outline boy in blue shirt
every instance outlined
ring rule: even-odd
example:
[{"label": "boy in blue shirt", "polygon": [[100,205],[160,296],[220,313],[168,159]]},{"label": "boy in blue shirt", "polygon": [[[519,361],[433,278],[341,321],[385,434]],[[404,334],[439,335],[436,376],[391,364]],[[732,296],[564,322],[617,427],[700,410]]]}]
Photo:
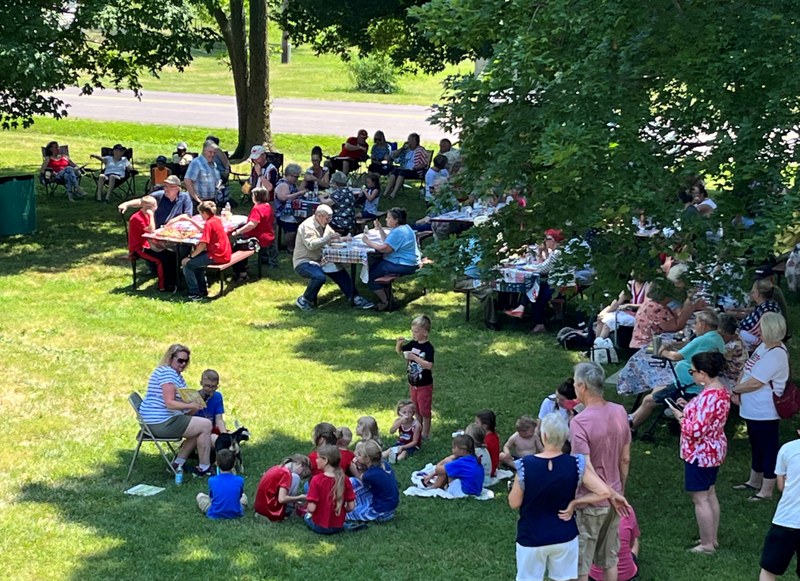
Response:
[{"label": "boy in blue shirt", "polygon": [[212,369],[207,369],[202,373],[200,382],[201,388],[199,392],[206,404],[206,407],[197,412],[195,416],[208,418],[212,423],[212,445],[220,433],[225,433],[228,431],[223,417],[224,411],[223,395],[218,390],[220,379],[218,372]]},{"label": "boy in blue shirt", "polygon": [[244,478],[231,472],[234,466],[235,458],[234,453],[227,449],[217,451],[216,463],[220,473],[210,478],[208,482],[209,488],[209,494],[199,493],[196,498],[198,506],[210,519],[229,519],[242,517],[247,503],[247,498],[244,492]]}]

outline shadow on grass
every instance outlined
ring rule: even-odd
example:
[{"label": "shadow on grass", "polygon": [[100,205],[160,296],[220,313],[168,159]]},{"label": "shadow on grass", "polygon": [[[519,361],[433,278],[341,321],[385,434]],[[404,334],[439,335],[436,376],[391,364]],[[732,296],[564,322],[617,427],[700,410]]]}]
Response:
[{"label": "shadow on grass", "polygon": [[[207,491],[207,480],[188,477],[181,488],[174,485],[161,458],[147,447],[137,461],[130,484],[122,483],[133,450],[119,451],[115,460],[102,466],[94,473],[47,484],[36,482],[23,487],[16,501],[20,503],[44,504],[55,509],[59,521],[93,534],[93,548],[75,560],[70,579],[147,579],[212,578],[281,579],[349,579],[347,562],[360,563],[356,567],[371,570],[370,579],[412,579],[420,571],[441,576],[458,572],[459,578],[478,572],[491,576],[499,568],[490,551],[479,548],[455,562],[443,558],[442,550],[455,533],[468,544],[484,541],[495,533],[479,532],[472,524],[477,520],[489,519],[498,507],[488,502],[449,502],[402,498],[393,522],[369,526],[367,530],[325,537],[312,533],[298,517],[279,524],[256,521],[252,508],[255,490],[263,469],[279,463],[286,450],[308,451],[309,444],[276,432],[264,440],[246,443],[243,450],[246,464],[246,490],[250,503],[242,519],[218,522],[202,516],[195,503],[195,494]],[[123,489],[141,482],[151,483],[167,489],[152,497],[124,496]],[[408,480],[410,469],[397,474],[402,489]],[[427,508],[436,503],[440,510],[434,516]],[[413,564],[397,555],[416,555]],[[81,552],[71,545],[66,551],[72,555]],[[419,543],[425,538],[437,539],[435,543]],[[375,550],[376,546],[392,547],[391,551]],[[506,558],[500,569],[511,569]]]}]

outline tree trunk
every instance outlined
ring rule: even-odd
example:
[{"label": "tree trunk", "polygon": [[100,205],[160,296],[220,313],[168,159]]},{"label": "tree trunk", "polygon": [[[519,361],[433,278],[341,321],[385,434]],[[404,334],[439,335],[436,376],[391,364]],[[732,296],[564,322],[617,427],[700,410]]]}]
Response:
[{"label": "tree trunk", "polygon": [[250,0],[249,45],[249,85],[246,121],[246,133],[250,145],[265,144],[272,150],[270,115],[269,80],[268,13],[267,0]]},{"label": "tree trunk", "polygon": [[219,7],[216,3],[210,5],[210,10],[219,27],[228,52],[234,83],[236,103],[237,107],[238,141],[237,146],[231,157],[235,159],[242,159],[252,146],[245,131],[248,125],[247,116],[249,97],[248,93],[249,77],[246,41],[246,27],[243,0],[230,0],[230,19]]}]

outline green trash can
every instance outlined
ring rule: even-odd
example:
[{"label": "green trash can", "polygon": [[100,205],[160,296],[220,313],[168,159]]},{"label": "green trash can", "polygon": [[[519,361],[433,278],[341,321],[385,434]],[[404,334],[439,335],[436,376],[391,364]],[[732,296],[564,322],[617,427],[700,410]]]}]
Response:
[{"label": "green trash can", "polygon": [[31,175],[0,177],[0,236],[7,236],[21,234],[28,234],[34,232],[36,228],[35,178]]}]

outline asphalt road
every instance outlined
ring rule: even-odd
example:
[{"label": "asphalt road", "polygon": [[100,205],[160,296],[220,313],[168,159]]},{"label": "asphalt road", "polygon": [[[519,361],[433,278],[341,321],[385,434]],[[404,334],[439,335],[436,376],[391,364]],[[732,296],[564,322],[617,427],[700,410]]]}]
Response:
[{"label": "asphalt road", "polygon": [[[371,135],[378,129],[383,130],[390,141],[403,141],[410,132],[419,133],[423,141],[437,141],[443,137],[455,137],[428,123],[427,118],[431,113],[430,108],[410,105],[396,105],[278,98],[273,100],[271,119],[272,129],[274,133],[319,134],[349,136],[354,135],[359,128],[366,128]],[[88,96],[81,96],[77,88],[56,94],[69,104],[69,117],[173,125],[185,125],[237,129],[235,100],[232,96],[206,95],[145,91],[140,101],[129,92],[118,93],[112,90],[99,90]]]}]

